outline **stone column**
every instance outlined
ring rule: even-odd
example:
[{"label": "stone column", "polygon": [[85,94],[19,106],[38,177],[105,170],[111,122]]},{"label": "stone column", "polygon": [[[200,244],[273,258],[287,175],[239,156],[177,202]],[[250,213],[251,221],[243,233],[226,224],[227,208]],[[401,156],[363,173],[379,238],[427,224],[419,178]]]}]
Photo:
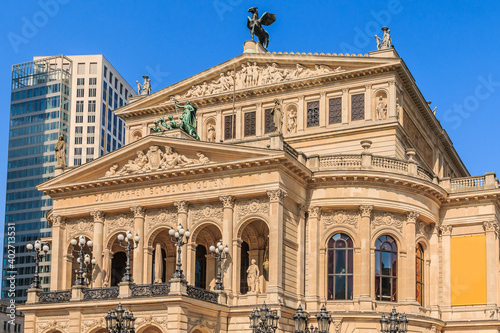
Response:
[{"label": "stone column", "polygon": [[343,90],[342,88],[342,124],[347,124],[350,122],[349,115],[349,90],[348,88],[344,88]]},{"label": "stone column", "polygon": [[263,132],[263,116],[262,103],[257,103],[256,106],[256,136],[258,137],[262,136]]},{"label": "stone column", "polygon": [[453,226],[451,225],[444,225],[440,227],[441,237],[442,261],[441,269],[442,271],[442,292],[443,298],[441,301],[441,305],[447,307],[451,307],[451,237]]},{"label": "stone column", "polygon": [[241,254],[241,245],[243,241],[239,238],[235,238],[232,242],[232,249],[231,254],[232,258],[234,258],[232,265],[232,286],[233,294],[236,295],[240,293],[240,284]]},{"label": "stone column", "polygon": [[216,261],[214,257],[213,257],[211,253],[209,253],[205,255],[206,259],[206,290],[212,290],[215,285],[216,271]]},{"label": "stone column", "polygon": [[182,269],[184,270],[185,278],[188,282],[194,285],[196,276],[195,277],[195,273],[196,273],[194,268],[196,264],[196,244],[190,240],[184,247],[182,255],[183,259],[184,257],[184,252],[187,260],[185,266],[184,263]]},{"label": "stone column", "polygon": [[407,254],[405,275],[406,277],[406,285],[404,291],[405,294],[401,295],[400,299],[406,302],[414,305],[418,305],[418,302],[416,300],[416,226],[417,218],[421,215],[417,212],[413,211],[407,213],[407,219],[405,227],[405,232],[404,236],[406,245],[406,250]]},{"label": "stone column", "polygon": [[[149,246],[146,242],[145,245],[143,249],[143,257],[144,259],[142,277],[143,275],[142,282],[144,284],[149,284],[153,282],[152,275],[153,277],[153,254],[154,248]],[[162,281],[167,283],[168,279],[168,275],[167,277],[167,281]]]},{"label": "stone column", "polygon": [[388,116],[389,114],[388,119],[396,119],[396,91],[395,80],[390,80],[388,81],[389,87],[389,91]]},{"label": "stone column", "polygon": [[486,235],[486,264],[487,270],[486,275],[487,297],[487,304],[492,306],[496,304],[498,295],[497,286],[498,262],[498,256],[499,258],[498,249],[499,222],[495,220],[483,222],[483,227],[485,231]]},{"label": "stone column", "polygon": [[223,120],[222,111],[221,110],[217,110],[216,113],[216,142],[220,142],[221,139],[222,141],[224,137],[223,130],[224,126],[223,124]]},{"label": "stone column", "polygon": [[297,206],[298,223],[297,238],[298,249],[297,268],[298,275],[297,278],[297,291],[299,296],[299,300],[305,296],[305,254],[306,256],[305,242],[306,228],[305,230],[306,214],[307,211],[305,205],[299,203]]},{"label": "stone column", "polygon": [[[185,230],[189,230],[188,221],[188,202],[184,201],[177,201],[173,203],[177,209],[178,213],[178,224],[181,224]],[[187,246],[184,246],[181,256],[182,269],[186,278],[190,277],[191,269],[188,263],[188,253]],[[189,281],[190,283],[194,283],[194,281]],[[177,251],[177,248],[174,249]]]},{"label": "stone column", "polygon": [[323,92],[320,92],[319,113],[319,126],[322,127],[326,127],[326,122],[328,111],[328,107],[326,101],[326,91],[321,91]]},{"label": "stone column", "polygon": [[284,190],[280,189],[266,191],[270,199],[270,205],[269,222],[270,226],[269,237],[269,276],[268,299],[270,301],[277,302],[280,294],[283,292],[283,241],[283,201],[287,194]]},{"label": "stone column", "polygon": [[241,127],[242,121],[242,108],[240,107],[236,107],[235,118],[235,128],[236,126],[235,133],[235,139],[241,139],[243,135],[242,134],[242,125]]},{"label": "stone column", "polygon": [[304,113],[304,95],[300,95],[298,98],[298,102],[297,121],[297,132],[301,132],[304,131],[304,123],[305,123],[304,119],[306,116]]},{"label": "stone column", "polygon": [[[58,215],[54,215],[47,218],[51,221],[52,229],[52,242],[50,250],[51,256],[51,276],[50,289],[54,291],[63,289],[64,282],[61,262],[64,254],[65,248],[65,242],[63,242],[63,237],[65,221],[64,217]],[[71,278],[69,283],[71,285]]]},{"label": "stone column", "polygon": [[133,252],[133,258],[134,262],[133,269],[133,278],[135,283],[139,284],[143,284],[143,272],[145,268],[144,262],[144,258],[145,236],[144,229],[145,209],[140,206],[134,206],[129,209],[134,213],[134,224],[135,232],[133,232],[134,236],[137,234],[139,235],[140,239],[138,246]]},{"label": "stone column", "polygon": [[361,251],[360,262],[361,269],[360,274],[360,281],[359,290],[360,288],[359,297],[359,302],[360,310],[372,310],[372,301],[373,301],[371,293],[374,280],[374,276],[372,276],[371,234],[371,219],[373,208],[371,205],[361,205],[360,208],[361,217],[359,230],[360,230]]},{"label": "stone column", "polygon": [[367,84],[366,86],[365,84],[365,120],[367,121],[371,121],[372,119],[372,86],[371,84]]},{"label": "stone column", "polygon": [[104,216],[104,212],[97,210],[91,212],[91,214],[94,219],[94,224],[93,247],[93,256],[96,260],[96,264],[93,273],[93,285],[96,289],[102,287],[102,280],[103,258],[103,251],[104,247],[103,243],[104,239],[103,240]]},{"label": "stone column", "polygon": [[223,205],[223,232],[222,236],[223,246],[227,245],[230,249],[230,253],[228,254],[228,258],[223,265],[224,271],[223,283],[226,293],[233,293],[233,266],[235,262],[239,260],[239,258],[234,257],[235,252],[234,252],[232,247],[233,241],[233,225],[234,203],[235,197],[230,195],[218,197]]},{"label": "stone column", "polygon": [[321,208],[313,206],[309,208],[308,229],[309,227],[309,239],[308,246],[309,244],[308,255],[308,291],[305,299],[312,304],[308,304],[308,309],[314,310],[318,310],[319,290],[319,248],[320,230]]}]

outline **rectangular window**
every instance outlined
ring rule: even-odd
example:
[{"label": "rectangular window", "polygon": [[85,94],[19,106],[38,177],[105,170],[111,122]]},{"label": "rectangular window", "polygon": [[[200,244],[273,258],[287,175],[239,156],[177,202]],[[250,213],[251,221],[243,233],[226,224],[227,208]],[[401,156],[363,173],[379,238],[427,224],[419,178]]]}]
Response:
[{"label": "rectangular window", "polygon": [[252,136],[256,135],[256,112],[254,111],[252,112],[246,112],[244,115],[244,136]]},{"label": "rectangular window", "polygon": [[120,96],[123,92],[123,85],[124,84],[120,83]]},{"label": "rectangular window", "polygon": [[272,108],[268,108],[270,109],[265,109],[265,124],[264,133],[272,133],[276,131],[276,127],[274,123],[274,118],[272,114],[271,115]]},{"label": "rectangular window", "polygon": [[79,134],[83,133],[83,127],[81,126],[76,126],[75,129],[75,133],[79,133]]},{"label": "rectangular window", "polygon": [[89,74],[97,74],[97,63],[90,63],[89,70]]},{"label": "rectangular window", "polygon": [[118,89],[118,80],[119,79],[115,78],[115,84],[114,85],[115,89]]},{"label": "rectangular window", "polygon": [[77,85],[84,85],[85,83],[85,78],[77,78]]},{"label": "rectangular window", "polygon": [[76,116],[75,118],[75,122],[78,123],[83,123],[83,116]]},{"label": "rectangular window", "polygon": [[87,97],[96,97],[96,88],[89,88],[89,96]]},{"label": "rectangular window", "polygon": [[359,120],[363,120],[364,118],[365,113],[364,108],[364,94],[357,94],[351,96],[351,119],[352,121]]},{"label": "rectangular window", "polygon": [[96,110],[96,101],[94,100],[89,100],[88,103],[88,112],[90,113],[94,113]]},{"label": "rectangular window", "polygon": [[103,77],[107,77],[107,68],[108,67],[104,66]]},{"label": "rectangular window", "polygon": [[125,89],[125,99],[128,99],[129,95],[128,97],[128,89]]},{"label": "rectangular window", "polygon": [[96,85],[97,81],[97,79],[95,78],[89,78],[89,85]]},{"label": "rectangular window", "polygon": [[77,74],[85,74],[85,63],[78,63],[77,68]]},{"label": "rectangular window", "polygon": [[87,144],[93,144],[95,143],[95,139],[94,136],[88,136],[87,139]]},{"label": "rectangular window", "polygon": [[[233,121],[233,115],[228,115],[224,117],[224,139],[226,140],[231,139],[235,137],[236,127],[235,121]],[[232,126],[232,130],[231,132],[231,128]]]},{"label": "rectangular window", "polygon": [[92,155],[93,157],[94,151],[94,147],[87,147],[86,152],[87,155]]},{"label": "rectangular window", "polygon": [[88,115],[88,122],[91,123],[95,122],[95,115]]},{"label": "rectangular window", "polygon": [[82,144],[83,141],[81,136],[77,136],[79,137],[75,137],[75,144]]},{"label": "rectangular window", "polygon": [[76,101],[76,112],[79,113],[84,111],[84,101]]},{"label": "rectangular window", "polygon": [[95,158],[91,157],[87,157],[86,160],[87,163],[93,160]]},{"label": "rectangular window", "polygon": [[93,126],[88,126],[87,128],[87,132],[88,134],[95,133],[95,127]]},{"label": "rectangular window", "polygon": [[319,101],[314,101],[310,102],[307,102],[307,127],[312,127],[319,126]]},{"label": "rectangular window", "polygon": [[75,158],[74,161],[74,165],[77,166],[81,165],[81,158]]},{"label": "rectangular window", "polygon": [[342,121],[342,97],[338,97],[336,98],[329,99],[329,124],[334,124],[343,122]]},{"label": "rectangular window", "polygon": [[74,150],[74,154],[77,155],[82,155],[82,149],[81,147],[79,148],[75,148]]},{"label": "rectangular window", "polygon": [[84,97],[84,88],[80,88],[78,89],[77,90],[77,97]]},{"label": "rectangular window", "polygon": [[109,75],[109,82],[111,86],[113,83],[113,74],[110,70]]}]

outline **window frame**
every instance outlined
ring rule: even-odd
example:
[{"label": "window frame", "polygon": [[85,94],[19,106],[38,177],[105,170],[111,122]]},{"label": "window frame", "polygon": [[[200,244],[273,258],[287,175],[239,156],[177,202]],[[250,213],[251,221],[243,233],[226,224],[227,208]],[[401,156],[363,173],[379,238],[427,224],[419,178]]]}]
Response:
[{"label": "window frame", "polygon": [[[326,296],[328,301],[347,300],[353,300],[354,274],[354,243],[351,237],[347,234],[343,232],[337,232],[329,238],[327,247],[326,288],[327,295]],[[344,298],[337,298],[338,293],[336,289],[338,279],[344,278]],[[343,253],[343,258],[344,264],[343,268],[344,272],[336,273],[337,260],[340,259],[338,254],[341,250]],[[336,247],[339,242],[345,243],[345,247]]]}]

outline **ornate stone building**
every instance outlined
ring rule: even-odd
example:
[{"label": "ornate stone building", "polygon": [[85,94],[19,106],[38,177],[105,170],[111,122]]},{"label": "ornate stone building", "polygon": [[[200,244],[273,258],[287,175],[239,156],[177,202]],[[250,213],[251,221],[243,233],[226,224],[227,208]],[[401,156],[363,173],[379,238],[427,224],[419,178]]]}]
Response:
[{"label": "ornate stone building", "polygon": [[[120,303],[137,317],[136,332],[187,332],[191,333],[250,332],[248,317],[254,307],[265,302],[271,309],[281,309],[278,332],[293,332],[293,316],[299,303],[313,315],[324,303],[334,319],[330,332],[379,331],[379,318],[396,306],[398,311],[407,313],[410,332],[470,331],[495,332],[499,329],[499,184],[493,173],[471,177],[414,81],[406,65],[394,49],[377,50],[366,55],[267,53],[254,42],[245,42],[244,54],[150,95],[134,97],[134,101],[116,112],[126,123],[127,146],[64,173],[40,185],[39,190],[53,198],[53,209],[47,217],[52,225],[52,266],[51,293],[31,293],[29,301],[23,308],[27,333],[70,332],[105,333],[104,315]],[[152,133],[157,118],[177,115],[171,98],[196,104],[199,142],[178,129]],[[71,252],[70,239],[81,236],[93,241],[92,255],[97,261],[87,289],[72,288],[77,260]],[[176,251],[167,231],[181,223],[192,235],[180,256],[188,285],[170,280],[175,269]],[[125,254],[116,237],[129,230],[141,237],[131,263],[135,285],[118,285],[124,272]],[[213,292],[217,268],[208,248],[220,240],[231,249],[223,267],[224,292]]]}]

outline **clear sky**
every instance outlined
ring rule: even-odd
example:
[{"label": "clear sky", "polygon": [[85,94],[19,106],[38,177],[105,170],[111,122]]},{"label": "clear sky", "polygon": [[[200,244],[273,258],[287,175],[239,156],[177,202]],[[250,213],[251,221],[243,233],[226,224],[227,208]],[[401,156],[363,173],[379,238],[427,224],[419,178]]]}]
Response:
[{"label": "clear sky", "polygon": [[246,24],[247,8],[258,5],[260,13],[267,11],[277,14],[277,21],[267,29],[270,34],[269,50],[279,52],[366,53],[376,49],[375,34],[381,35],[380,27],[389,26],[395,48],[408,66],[425,98],[438,107],[437,116],[472,175],[479,175],[493,170],[500,173],[499,132],[500,114],[500,19],[500,1],[402,0],[375,1],[371,0],[304,1],[212,0],[183,1],[177,0],[39,0],[3,1],[0,16],[0,106],[4,119],[0,124],[0,215],[5,207],[5,184],[7,160],[11,65],[32,60],[32,56],[91,54],[103,54],[130,84],[138,80],[145,74],[151,77],[153,92],[227,60],[242,53],[244,41],[250,37]]}]

